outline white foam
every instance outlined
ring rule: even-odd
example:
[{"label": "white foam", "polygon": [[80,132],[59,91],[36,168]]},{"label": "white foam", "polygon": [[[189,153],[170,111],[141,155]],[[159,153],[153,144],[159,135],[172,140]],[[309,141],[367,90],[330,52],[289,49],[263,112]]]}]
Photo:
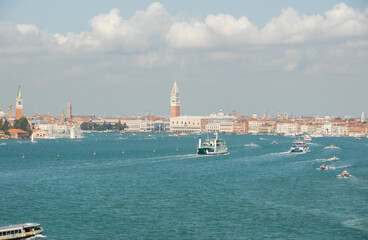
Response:
[{"label": "white foam", "polygon": [[244,146],[249,147],[257,147],[260,145],[254,144],[244,144]]},{"label": "white foam", "polygon": [[354,164],[349,164],[351,165],[346,165],[334,167],[329,167],[334,170],[343,168],[347,168],[353,165]]},{"label": "white foam", "polygon": [[344,225],[344,226],[356,229],[364,232],[368,232],[368,219],[350,219],[352,220],[347,220],[341,223]]},{"label": "white foam", "polygon": [[326,146],[328,147],[324,147],[324,149],[340,149],[340,148],[336,146],[330,147],[332,146]]}]

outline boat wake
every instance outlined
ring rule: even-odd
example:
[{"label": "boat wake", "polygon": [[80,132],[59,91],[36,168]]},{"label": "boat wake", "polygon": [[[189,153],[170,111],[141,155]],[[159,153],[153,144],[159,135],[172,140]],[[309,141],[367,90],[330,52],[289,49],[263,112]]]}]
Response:
[{"label": "boat wake", "polygon": [[280,152],[265,154],[268,155],[285,155],[291,153],[288,151],[286,152]]},{"label": "boat wake", "polygon": [[328,158],[326,159],[318,159],[308,160],[302,161],[298,161],[299,163],[312,162],[326,162],[335,161],[339,159],[340,158],[333,159],[335,158]]},{"label": "boat wake", "polygon": [[341,223],[344,225],[344,226],[352,228],[368,233],[368,220],[367,218],[365,219],[355,219],[347,220]]},{"label": "boat wake", "polygon": [[326,147],[322,148],[324,149],[341,149],[339,147],[335,146],[328,146]]},{"label": "boat wake", "polygon": [[38,235],[29,237],[28,239],[32,239],[43,238],[47,238],[47,236],[45,235],[40,234]]},{"label": "boat wake", "polygon": [[354,164],[349,164],[351,165],[346,165],[334,167],[330,167],[330,169],[334,170],[343,168],[347,168],[353,165]]},{"label": "boat wake", "polygon": [[248,144],[244,144],[245,147],[259,147],[259,145],[252,143]]}]

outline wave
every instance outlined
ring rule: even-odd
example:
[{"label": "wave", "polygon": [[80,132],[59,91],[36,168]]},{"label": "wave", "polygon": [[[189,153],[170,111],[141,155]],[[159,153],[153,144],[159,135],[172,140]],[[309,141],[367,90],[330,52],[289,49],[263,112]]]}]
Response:
[{"label": "wave", "polygon": [[351,165],[346,165],[334,167],[329,167],[334,170],[343,168],[347,168],[353,165],[354,164],[349,164]]},{"label": "wave", "polygon": [[259,145],[252,143],[250,144],[244,144],[244,146],[249,147],[259,147]]},{"label": "wave", "polygon": [[366,218],[364,219],[355,219],[347,220],[341,223],[344,225],[344,226],[356,229],[364,232],[368,232],[368,219]]},{"label": "wave", "polygon": [[324,149],[341,149],[339,147],[335,146],[328,146],[326,147],[322,148]]},{"label": "wave", "polygon": [[298,161],[299,163],[312,162],[325,162],[336,161],[340,158],[333,159],[335,158],[326,158],[328,159],[324,158],[319,158],[321,159],[306,160],[302,161]]}]

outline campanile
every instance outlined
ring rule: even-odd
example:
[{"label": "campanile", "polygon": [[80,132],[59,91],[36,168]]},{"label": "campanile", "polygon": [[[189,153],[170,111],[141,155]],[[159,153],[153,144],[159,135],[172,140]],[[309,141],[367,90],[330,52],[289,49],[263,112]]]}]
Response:
[{"label": "campanile", "polygon": [[177,86],[176,82],[175,80],[171,93],[171,117],[176,117],[180,116],[180,101],[179,90]]}]

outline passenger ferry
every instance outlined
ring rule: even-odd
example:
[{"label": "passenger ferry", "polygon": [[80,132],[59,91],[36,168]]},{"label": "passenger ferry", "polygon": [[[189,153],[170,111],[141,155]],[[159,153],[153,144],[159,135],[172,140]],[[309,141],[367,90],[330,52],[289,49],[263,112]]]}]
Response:
[{"label": "passenger ferry", "polygon": [[25,238],[33,236],[40,234],[44,231],[42,227],[37,223],[23,223],[25,224],[11,225],[3,227],[0,227],[0,240],[7,239],[18,239]]},{"label": "passenger ferry", "polygon": [[291,148],[290,151],[291,152],[303,153],[311,151],[309,149],[309,148],[304,140],[295,140],[293,143]]},{"label": "passenger ferry", "polygon": [[226,145],[226,141],[221,139],[218,139],[218,134],[216,133],[214,138],[212,139],[208,139],[206,140],[202,143],[201,137],[199,137],[199,141],[198,145],[197,152],[199,155],[221,155],[228,154],[228,149]]}]

